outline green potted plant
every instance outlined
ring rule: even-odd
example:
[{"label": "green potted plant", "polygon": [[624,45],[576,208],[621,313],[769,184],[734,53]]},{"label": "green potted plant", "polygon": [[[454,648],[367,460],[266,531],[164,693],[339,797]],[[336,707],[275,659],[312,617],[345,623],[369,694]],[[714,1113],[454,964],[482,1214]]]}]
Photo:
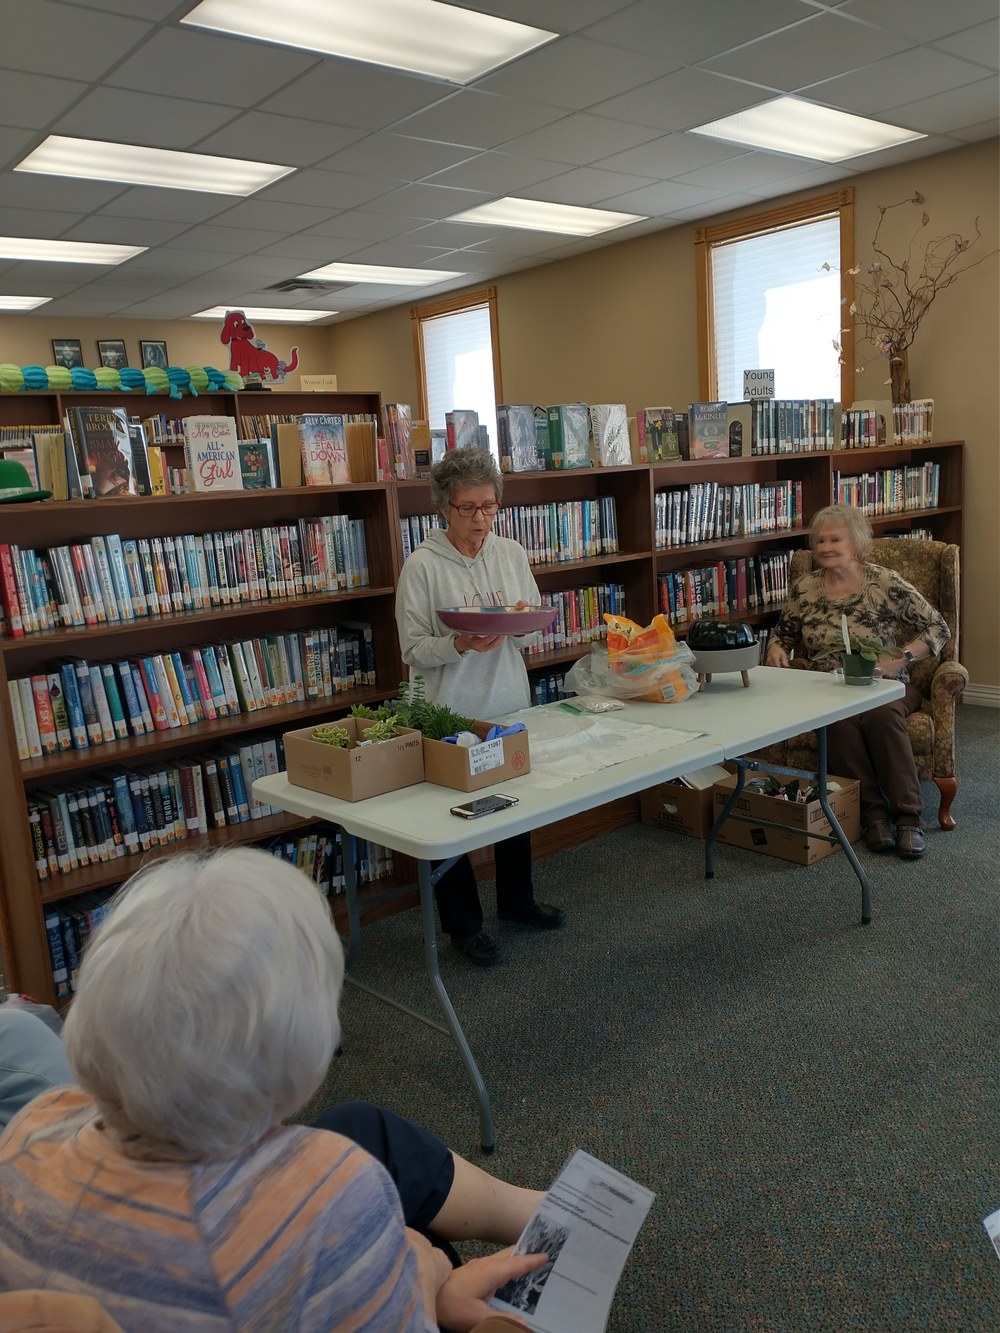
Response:
[{"label": "green potted plant", "polygon": [[887,653],[893,656],[899,656],[896,649],[888,649],[877,639],[860,637],[850,633],[850,653],[844,651],[844,640],[838,635],[830,635],[828,645],[814,660],[818,662],[839,658],[843,671],[845,684],[856,686],[868,686],[872,684],[878,659]]}]

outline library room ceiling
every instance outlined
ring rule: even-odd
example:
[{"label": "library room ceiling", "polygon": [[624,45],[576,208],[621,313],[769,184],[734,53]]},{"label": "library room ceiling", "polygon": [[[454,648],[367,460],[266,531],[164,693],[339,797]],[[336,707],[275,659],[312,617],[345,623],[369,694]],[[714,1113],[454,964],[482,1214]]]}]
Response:
[{"label": "library room ceiling", "polygon": [[[998,0],[541,0],[502,0],[458,6],[548,30],[556,38],[464,86],[400,70],[182,25],[197,0],[0,0],[0,236],[146,247],[116,267],[0,257],[0,294],[51,298],[38,315],[176,320],[213,306],[337,310],[325,323],[438,296],[571,255],[986,139],[998,134]],[[16,166],[52,135],[281,164],[289,173],[247,197],[15,171]],[[691,128],[783,95],[922,132],[916,141],[831,165],[692,135]],[[638,215],[642,220],[587,238],[452,219],[469,209],[508,196]],[[320,288],[293,280],[334,262],[442,270],[454,275],[425,287],[337,279]]]}]

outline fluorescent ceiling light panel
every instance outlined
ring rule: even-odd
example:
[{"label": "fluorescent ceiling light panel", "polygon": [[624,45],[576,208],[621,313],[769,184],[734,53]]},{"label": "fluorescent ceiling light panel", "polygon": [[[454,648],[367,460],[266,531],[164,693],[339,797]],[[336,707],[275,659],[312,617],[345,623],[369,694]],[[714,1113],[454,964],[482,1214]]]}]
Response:
[{"label": "fluorescent ceiling light panel", "polygon": [[87,243],[12,237],[0,237],[0,258],[54,262],[92,264],[110,266],[119,264],[143,252],[147,247],[141,247],[95,243]]},{"label": "fluorescent ceiling light panel", "polygon": [[334,315],[340,312],[333,310],[301,309],[289,308],[258,308],[242,307],[234,304],[227,306],[217,306],[199,312],[190,317],[198,319],[224,320],[231,310],[242,310],[247,319],[254,322],[307,323]]},{"label": "fluorescent ceiling light panel", "polygon": [[394,68],[462,84],[472,82],[491,70],[555,39],[559,34],[431,0],[231,0],[203,0],[180,22],[193,26]]},{"label": "fluorescent ceiling light panel", "polygon": [[293,167],[170,150],[52,135],[13,169],[24,172],[240,196],[250,195],[293,171]]},{"label": "fluorescent ceiling light panel", "polygon": [[25,311],[34,309],[48,302],[53,298],[0,295],[0,310],[7,311]]},{"label": "fluorescent ceiling light panel", "polygon": [[299,275],[302,279],[334,281],[345,283],[370,283],[403,286],[424,286],[463,276],[461,271],[450,271],[335,262]]},{"label": "fluorescent ceiling light panel", "polygon": [[516,228],[579,236],[591,236],[647,219],[643,216],[597,209],[507,197],[488,204],[481,205],[452,216],[449,221]]},{"label": "fluorescent ceiling light panel", "polygon": [[927,136],[909,130],[792,98],[782,97],[695,128],[688,132],[760,149],[834,163]]}]

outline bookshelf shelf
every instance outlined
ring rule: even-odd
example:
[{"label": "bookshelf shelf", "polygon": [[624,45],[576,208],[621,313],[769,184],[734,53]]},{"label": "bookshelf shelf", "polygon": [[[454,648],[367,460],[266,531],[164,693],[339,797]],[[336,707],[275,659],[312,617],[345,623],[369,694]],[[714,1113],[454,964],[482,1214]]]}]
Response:
[{"label": "bookshelf shelf", "polygon": [[[117,623],[0,638],[0,759],[11,790],[0,806],[0,938],[13,984],[44,999],[54,999],[44,921],[46,906],[120,883],[150,856],[255,841],[309,825],[284,814],[233,825],[147,852],[39,879],[26,803],[33,792],[83,779],[91,772],[148,766],[153,762],[210,754],[250,733],[275,735],[314,719],[342,716],[357,702],[377,702],[394,694],[403,675],[394,622],[394,592],[403,557],[400,521],[431,512],[427,479],[396,482],[159,497],[3,506],[3,541],[37,549],[83,542],[95,536],[164,537],[271,525],[334,514],[364,520],[370,581],[366,587],[180,612]],[[544,594],[569,593],[608,583],[624,588],[626,616],[644,625],[661,609],[661,579],[696,565],[746,557],[779,558],[806,543],[810,515],[833,499],[834,479],[939,463],[939,505],[871,517],[876,532],[926,530],[942,541],[962,541],[963,444],[954,442],[505,475],[504,508],[614,501],[617,552],[531,566]],[[340,623],[344,619],[371,623],[377,668],[377,684],[295,704],[289,703],[31,760],[19,759],[6,683],[49,669],[62,658],[82,658],[92,664]],[[729,487],[796,483],[801,491],[802,524],[790,528],[661,548],[656,545],[656,493],[708,483]],[[40,393],[0,396],[0,424],[58,424],[65,406],[111,400],[137,414],[275,416],[311,411],[380,412],[378,393],[312,394],[245,391],[174,400],[163,396]],[[591,650],[582,642],[524,658],[530,676],[558,673]],[[388,898],[382,881],[362,890],[362,906],[377,916],[399,909],[413,898]],[[779,607],[760,606],[718,617],[761,625],[772,624]],[[398,864],[390,884],[399,883],[407,868]],[[691,622],[684,618],[674,629],[683,638]]]}]

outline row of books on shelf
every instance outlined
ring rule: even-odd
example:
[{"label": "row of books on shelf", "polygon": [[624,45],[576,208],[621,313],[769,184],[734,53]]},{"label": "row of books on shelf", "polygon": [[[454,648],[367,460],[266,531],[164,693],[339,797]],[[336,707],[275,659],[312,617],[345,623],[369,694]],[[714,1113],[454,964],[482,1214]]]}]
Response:
[{"label": "row of books on shelf", "polygon": [[240,743],[187,760],[92,773],[85,779],[48,789],[34,788],[28,793],[27,804],[38,876],[43,879],[71,873],[88,865],[111,862],[207,834],[212,829],[221,829],[258,820],[272,813],[271,807],[254,801],[250,792],[256,778],[285,770],[280,737],[256,738],[247,736]]},{"label": "row of books on shelf", "polygon": [[785,550],[751,556],[733,557],[713,562],[704,562],[684,569],[668,571],[658,575],[660,609],[671,625],[680,625],[702,618],[746,614],[782,605],[787,597],[790,553]]},{"label": "row of books on shelf", "polygon": [[83,750],[136,736],[191,726],[229,716],[245,716],[279,706],[328,697],[377,683],[371,623],[351,620],[334,627],[324,626],[94,664],[80,658],[59,663],[55,669],[7,681],[18,757],[27,760],[73,749]]},{"label": "row of books on shelf", "polygon": [[556,608],[558,614],[551,627],[534,637],[535,641],[523,649],[524,655],[529,658],[545,653],[579,645],[585,645],[606,637],[608,631],[602,616],[609,614],[625,615],[625,586],[619,583],[603,583],[579,588],[541,593],[542,605]]},{"label": "row of books on shelf", "polygon": [[566,689],[566,672],[558,671],[533,676],[530,680],[532,706],[538,706],[567,699],[573,696],[573,692]]},{"label": "row of books on shelf", "polygon": [[940,464],[928,462],[844,477],[838,470],[833,473],[833,493],[836,502],[851,505],[860,509],[869,517],[902,512],[939,508],[940,482]]},{"label": "row of books on shelf", "polygon": [[753,483],[732,486],[714,482],[696,483],[686,487],[657,491],[654,498],[654,538],[657,550],[718,540],[792,530],[802,527],[804,520],[802,480],[789,480],[773,484]]},{"label": "row of books on shelf", "polygon": [[500,510],[495,521],[495,530],[498,535],[518,541],[525,549],[532,564],[560,563],[618,553],[619,547],[617,512],[614,496],[604,496],[594,499],[514,506]]},{"label": "row of books on shelf", "polygon": [[934,399],[922,399],[903,404],[894,404],[889,401],[856,402],[851,409],[844,410],[842,418],[842,442],[845,449],[900,445],[917,445],[931,443],[933,439],[933,421]]},{"label": "row of books on shelf", "polygon": [[[89,938],[98,927],[109,909],[112,893],[106,890],[87,893],[62,903],[48,905],[45,914],[45,927],[55,992],[58,999],[68,998],[75,990],[79,962]],[[342,840],[339,831],[315,831],[274,837],[253,845],[295,866],[315,883],[326,896],[332,897],[345,891],[345,873]],[[394,868],[392,851],[358,838],[355,842],[355,875],[359,884],[369,884],[391,877]]]},{"label": "row of books on shelf", "polygon": [[0,586],[6,634],[17,637],[62,627],[108,624],[226,606],[285,600],[367,586],[370,582],[364,521],[336,514],[265,527],[136,539],[113,534],[92,537],[88,541],[38,550],[0,542]]},{"label": "row of books on shelf", "polygon": [[401,517],[400,522],[400,530],[403,555],[404,561],[433,529],[444,529],[444,522],[439,514],[424,514]]}]

